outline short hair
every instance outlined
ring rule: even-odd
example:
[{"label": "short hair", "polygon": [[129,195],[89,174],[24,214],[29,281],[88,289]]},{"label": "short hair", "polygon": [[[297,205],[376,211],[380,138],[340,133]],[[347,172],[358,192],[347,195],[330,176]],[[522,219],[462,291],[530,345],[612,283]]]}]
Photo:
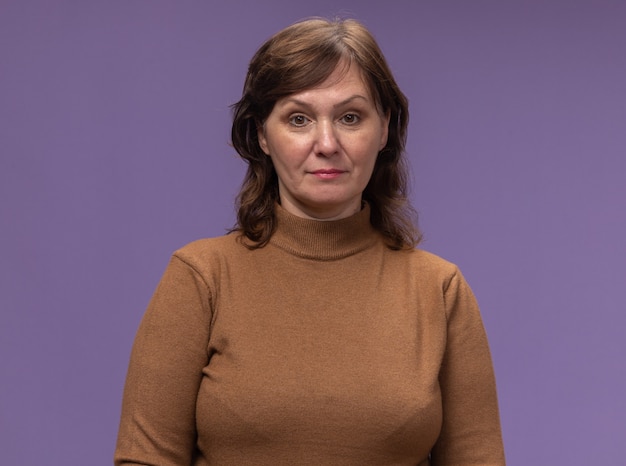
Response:
[{"label": "short hair", "polygon": [[387,143],[378,155],[372,175],[362,195],[364,201],[370,204],[372,226],[382,234],[388,246],[393,249],[413,248],[421,238],[416,225],[417,216],[408,199],[407,186],[408,166],[404,155],[409,114],[407,99],[399,88],[379,47],[371,33],[360,22],[351,19],[337,20],[314,18],[295,23],[275,34],[260,47],[250,62],[241,99],[233,106],[232,145],[249,166],[237,199],[237,223],[233,231],[239,231],[252,242],[248,247],[262,247],[268,242],[276,227],[275,206],[279,200],[278,179],[271,159],[261,149],[258,139],[258,130],[264,123],[279,99],[314,87],[322,82],[343,62],[357,65],[381,113],[390,115]]}]

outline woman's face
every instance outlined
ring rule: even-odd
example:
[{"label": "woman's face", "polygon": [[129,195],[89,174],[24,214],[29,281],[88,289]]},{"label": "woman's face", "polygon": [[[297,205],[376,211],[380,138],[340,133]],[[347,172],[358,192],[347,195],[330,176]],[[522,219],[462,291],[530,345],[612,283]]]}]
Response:
[{"label": "woman's face", "polygon": [[302,217],[329,220],[347,217],[360,210],[362,194],[372,174],[378,153],[387,143],[389,117],[381,114],[362,77],[358,66],[352,65],[347,71],[341,65],[319,86],[293,94],[278,100],[263,127],[257,132],[260,146],[267,156],[271,157],[278,176],[281,205],[289,212]]}]

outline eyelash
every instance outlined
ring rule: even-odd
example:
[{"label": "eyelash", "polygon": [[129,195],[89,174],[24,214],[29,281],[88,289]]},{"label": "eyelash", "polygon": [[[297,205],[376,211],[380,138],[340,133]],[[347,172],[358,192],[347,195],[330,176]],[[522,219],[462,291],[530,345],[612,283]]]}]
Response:
[{"label": "eyelash", "polygon": [[[300,114],[296,114],[291,116],[290,116],[288,121],[292,126],[299,127],[303,127],[311,121],[305,116]],[[306,120],[297,124],[296,119],[299,119]]]},{"label": "eyelash", "polygon": [[[359,123],[360,119],[360,116],[355,113],[346,113],[341,119],[344,123],[351,126],[356,124]],[[350,122],[346,121],[346,117],[349,117],[353,119],[354,120]]]},{"label": "eyelash", "polygon": [[[288,120],[291,125],[297,127],[303,127],[307,125],[311,120],[305,116],[300,114],[296,114],[290,116]],[[356,125],[360,120],[360,116],[355,113],[347,113],[340,118],[340,121],[349,126]],[[346,117],[352,119],[352,121],[346,121]],[[296,120],[303,120],[297,123]]]}]

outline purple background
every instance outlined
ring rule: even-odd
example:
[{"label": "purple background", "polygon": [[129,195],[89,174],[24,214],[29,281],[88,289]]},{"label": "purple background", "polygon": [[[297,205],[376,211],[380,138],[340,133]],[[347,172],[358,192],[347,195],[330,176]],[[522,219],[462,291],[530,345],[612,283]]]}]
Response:
[{"label": "purple background", "polygon": [[229,105],[238,100],[248,60],[264,39],[291,22],[312,15],[356,17],[366,23],[377,37],[412,108],[408,150],[415,184],[412,194],[426,237],[423,247],[459,264],[478,296],[491,343],[498,382],[504,435],[509,465],[622,465],[626,454],[625,286],[626,282],[626,1],[378,1],[350,0],[238,2],[196,1],[0,1],[0,460],[13,465],[111,465],[128,356],[137,324],[172,251],[192,239],[222,234],[234,221],[232,204],[245,168],[228,145],[230,121]]}]

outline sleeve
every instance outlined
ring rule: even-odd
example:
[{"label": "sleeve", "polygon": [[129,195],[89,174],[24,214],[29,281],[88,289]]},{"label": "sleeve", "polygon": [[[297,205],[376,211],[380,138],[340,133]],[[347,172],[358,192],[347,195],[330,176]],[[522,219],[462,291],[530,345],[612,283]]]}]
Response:
[{"label": "sleeve", "polygon": [[195,416],[197,395],[202,377],[202,370],[208,363],[207,349],[211,319],[211,305],[209,289],[200,275],[189,265],[175,255],[168,265],[143,317],[134,342],[124,390],[121,418],[114,460],[116,466],[136,464],[162,466],[191,464],[196,443],[196,427]]},{"label": "sleeve", "polygon": [[504,451],[500,425],[494,373],[486,335],[474,295],[457,269],[444,290],[444,296],[447,319],[447,336],[446,347],[439,378],[442,397],[443,421],[440,436],[432,451],[432,466],[462,465],[499,466],[505,465]]}]

